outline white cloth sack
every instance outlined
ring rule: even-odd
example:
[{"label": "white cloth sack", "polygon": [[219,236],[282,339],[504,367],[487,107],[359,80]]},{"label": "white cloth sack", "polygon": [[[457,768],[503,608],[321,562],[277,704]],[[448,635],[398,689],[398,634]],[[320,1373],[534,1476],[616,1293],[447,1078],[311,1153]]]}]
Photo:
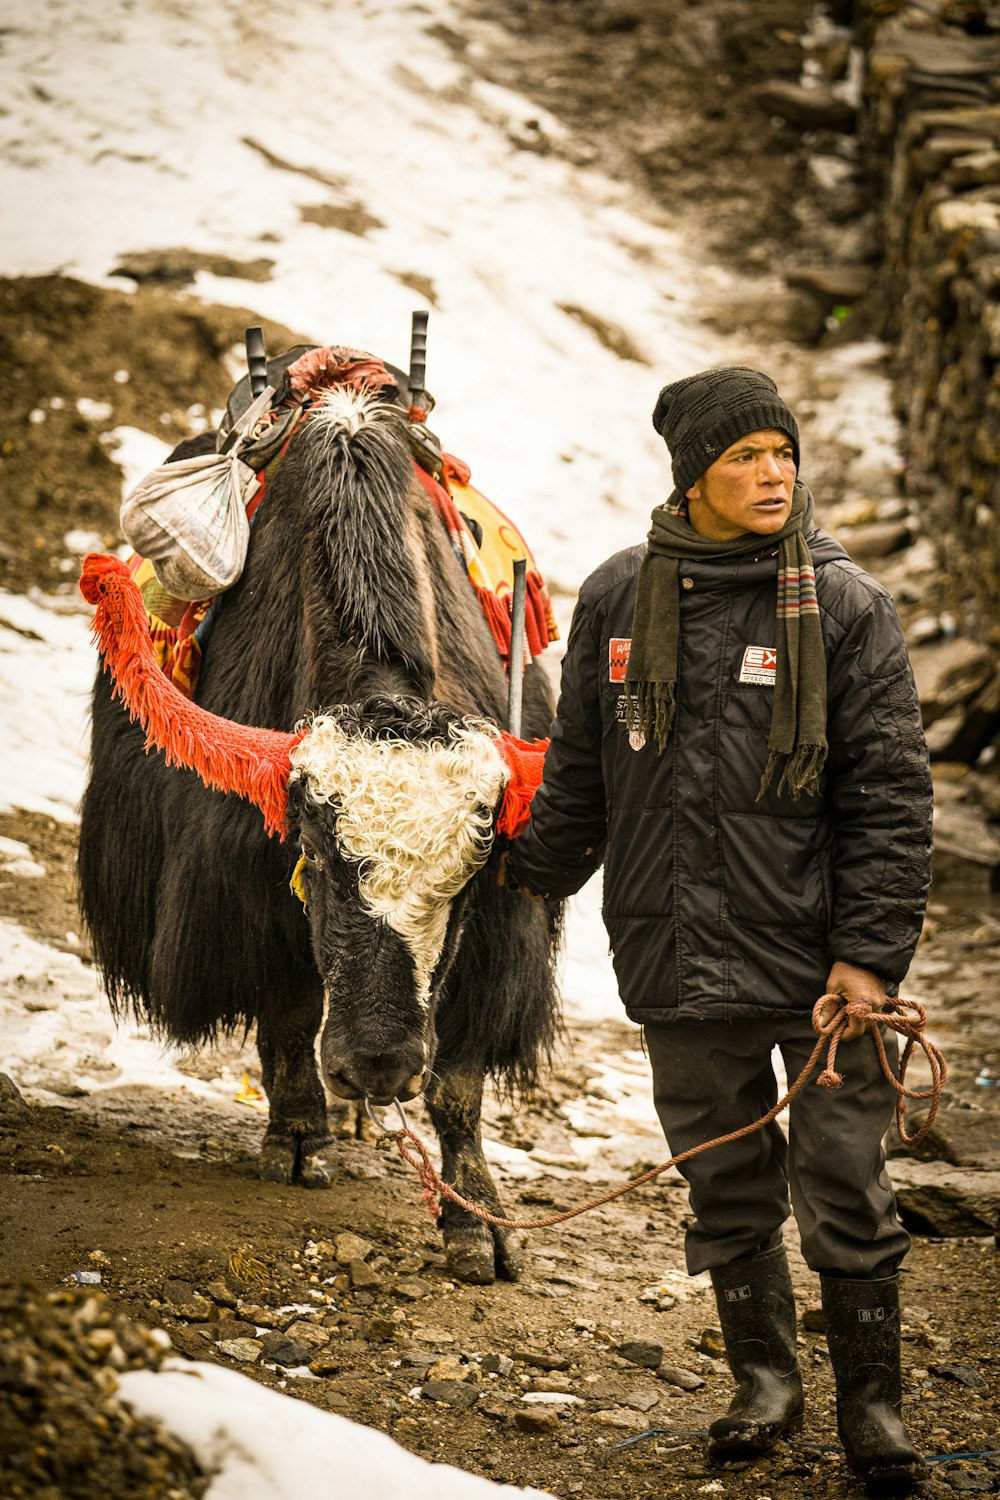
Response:
[{"label": "white cloth sack", "polygon": [[242,573],[249,543],[249,525],[245,509],[261,486],[255,472],[237,456],[242,434],[255,420],[274,392],[269,389],[243,416],[229,452],[198,455],[158,466],[137,487],[121,505],[120,522],[123,534],[135,551],[152,563],[158,582],[174,597],[190,600],[210,599],[233,585]]}]

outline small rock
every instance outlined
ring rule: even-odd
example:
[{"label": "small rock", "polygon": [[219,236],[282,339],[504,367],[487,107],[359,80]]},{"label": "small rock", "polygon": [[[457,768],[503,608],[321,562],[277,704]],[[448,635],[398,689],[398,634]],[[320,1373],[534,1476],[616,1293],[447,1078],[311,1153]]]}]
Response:
[{"label": "small rock", "polygon": [[561,1393],[568,1394],[570,1390],[570,1381],[568,1376],[561,1376],[554,1375],[538,1377],[531,1381],[528,1387],[528,1391],[534,1393]]},{"label": "small rock", "polygon": [[213,1329],[213,1336],[217,1342],[256,1337],[256,1324],[239,1319],[231,1317],[220,1319]]},{"label": "small rock", "polygon": [[334,1258],[339,1265],[347,1267],[354,1261],[365,1261],[373,1252],[374,1246],[360,1237],[350,1232],[345,1232],[336,1236],[333,1247]]},{"label": "small rock", "polygon": [[164,1281],[162,1288],[162,1296],[165,1301],[176,1307],[189,1301],[195,1294],[195,1289],[190,1282],[173,1278]]},{"label": "small rock", "polygon": [[6,1073],[0,1073],[0,1115],[7,1114],[14,1116],[26,1115],[29,1111],[30,1107],[24,1099],[13,1080]]},{"label": "small rock", "polygon": [[702,1388],[706,1382],[701,1376],[682,1367],[661,1365],[657,1371],[657,1376],[671,1385],[685,1391],[693,1391]]},{"label": "small rock", "polygon": [[824,1333],[826,1328],[824,1309],[820,1306],[805,1309],[800,1319],[802,1329],[808,1332],[819,1333]]},{"label": "small rock", "polygon": [[907,523],[903,521],[887,521],[859,527],[843,534],[846,548],[854,559],[879,559],[887,557],[911,544],[913,536]]},{"label": "small rock", "polygon": [[507,1355],[500,1353],[490,1353],[483,1357],[480,1368],[486,1373],[499,1375],[505,1377],[510,1375],[514,1367],[514,1361]]},{"label": "small rock", "polygon": [[584,1172],[588,1170],[588,1163],[584,1159],[568,1155],[550,1153],[538,1150],[530,1151],[531,1160],[541,1165],[556,1167],[572,1171]]},{"label": "small rock", "polygon": [[448,1381],[467,1381],[475,1379],[476,1371],[475,1366],[463,1362],[458,1356],[449,1354],[431,1364],[425,1373],[427,1382]]},{"label": "small rock", "polygon": [[421,1253],[409,1252],[400,1257],[396,1263],[396,1272],[401,1275],[410,1275],[421,1272],[425,1264],[425,1258]]},{"label": "small rock", "polygon": [[331,1352],[324,1352],[309,1361],[308,1369],[315,1375],[321,1378],[330,1377],[339,1374],[342,1366],[341,1358]]},{"label": "small rock", "polygon": [[309,1348],[317,1349],[326,1345],[329,1338],[329,1331],[320,1325],[299,1319],[284,1330],[287,1337]]},{"label": "small rock", "polygon": [[280,1332],[272,1331],[262,1336],[260,1341],[263,1354],[275,1363],[287,1368],[308,1364],[316,1353],[315,1347],[306,1345]]},{"label": "small rock", "polygon": [[506,1420],[508,1413],[507,1408],[499,1401],[489,1401],[481,1400],[477,1407],[477,1413],[494,1420]]},{"label": "small rock", "polygon": [[216,1346],[223,1355],[238,1362],[253,1364],[261,1357],[263,1347],[261,1341],[247,1337],[220,1340]]},{"label": "small rock", "polygon": [[630,1408],[643,1413],[647,1412],[657,1405],[661,1398],[661,1393],[649,1387],[640,1387],[627,1393],[623,1398],[623,1404]]},{"label": "small rock", "polygon": [[477,1387],[463,1378],[462,1380],[439,1379],[425,1382],[420,1389],[421,1396],[425,1399],[440,1402],[460,1410],[470,1409],[480,1397]]},{"label": "small rock", "polygon": [[974,1367],[962,1364],[939,1364],[930,1366],[930,1373],[940,1378],[955,1382],[970,1389],[984,1389],[987,1383]]},{"label": "small rock", "polygon": [[413,1338],[418,1341],[432,1346],[445,1345],[451,1345],[455,1343],[455,1337],[446,1331],[438,1328],[427,1326],[414,1326],[412,1332]]},{"label": "small rock", "polygon": [[221,1281],[215,1281],[206,1286],[205,1293],[216,1305],[231,1309],[236,1309],[238,1300],[235,1294]]},{"label": "small rock", "polygon": [[720,1329],[712,1327],[702,1330],[697,1347],[699,1352],[713,1359],[724,1359],[726,1353],[722,1334]]},{"label": "small rock", "polygon": [[544,1407],[534,1406],[515,1411],[514,1420],[517,1429],[529,1435],[544,1435],[558,1430],[559,1420],[557,1413]]},{"label": "small rock", "polygon": [[614,1352],[622,1358],[642,1367],[655,1370],[662,1362],[664,1350],[662,1346],[654,1343],[636,1340],[614,1346]]},{"label": "small rock", "polygon": [[388,1342],[395,1338],[397,1331],[397,1326],[391,1319],[378,1315],[374,1315],[364,1321],[362,1328],[363,1337],[371,1341],[381,1343]]},{"label": "small rock", "polygon": [[558,1392],[549,1392],[532,1390],[524,1393],[521,1397],[521,1401],[527,1404],[554,1407],[564,1407],[583,1404],[582,1398],[572,1393],[564,1391]]},{"label": "small rock", "polygon": [[790,285],[809,291],[819,298],[829,307],[841,304],[849,304],[860,300],[870,288],[872,277],[871,269],[866,265],[843,264],[828,264],[820,266],[791,265],[784,270],[785,277]]},{"label": "small rock", "polygon": [[919,647],[912,654],[912,664],[925,721],[929,724],[949,710],[968,701],[985,687],[995,673],[994,658],[989,649],[959,635]]},{"label": "small rock", "polygon": [[382,1285],[381,1278],[365,1264],[364,1260],[360,1258],[353,1258],[348,1264],[348,1275],[352,1290],[359,1291],[380,1289]]},{"label": "small rock", "polygon": [[216,1313],[215,1305],[202,1295],[196,1293],[189,1301],[175,1307],[176,1315],[185,1321],[193,1323],[208,1322]]},{"label": "small rock", "polygon": [[419,1300],[433,1292],[433,1287],[427,1282],[415,1277],[397,1280],[393,1289],[396,1295],[406,1300],[413,1301]]},{"label": "small rock", "polygon": [[280,1316],[273,1308],[269,1308],[239,1300],[237,1304],[237,1310],[241,1318],[257,1326],[266,1327],[276,1327],[281,1320]]},{"label": "small rock", "polygon": [[646,1431],[648,1424],[645,1417],[636,1411],[620,1407],[600,1411],[590,1414],[587,1419],[594,1423],[626,1431],[635,1432]]},{"label": "small rock", "polygon": [[552,1371],[564,1371],[569,1369],[570,1362],[568,1357],[560,1355],[551,1355],[525,1350],[514,1350],[512,1356],[514,1360],[536,1368]]},{"label": "small rock", "polygon": [[828,86],[820,85],[809,87],[785,79],[772,79],[758,86],[754,91],[758,101],[769,114],[778,116],[797,128],[804,130],[829,130],[847,133],[855,128],[856,112],[853,106],[836,96]]},{"label": "small rock", "polygon": [[1000,1216],[1000,1172],[955,1168],[943,1163],[895,1159],[892,1168],[893,1183],[904,1223],[911,1214],[923,1233],[929,1232],[944,1237],[963,1235],[979,1236],[993,1233]]},{"label": "small rock", "polygon": [[[930,1132],[912,1154],[921,1159],[950,1163],[956,1167],[1000,1171],[1000,1122],[996,1113],[944,1105],[939,1111]],[[924,1122],[925,1115],[914,1110],[907,1123],[911,1132]],[[996,942],[997,934],[988,928],[985,935],[987,945],[991,946]]]}]

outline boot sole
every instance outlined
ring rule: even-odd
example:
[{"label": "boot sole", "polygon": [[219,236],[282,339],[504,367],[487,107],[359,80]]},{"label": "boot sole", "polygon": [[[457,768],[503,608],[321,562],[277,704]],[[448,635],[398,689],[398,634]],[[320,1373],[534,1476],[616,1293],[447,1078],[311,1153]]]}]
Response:
[{"label": "boot sole", "polygon": [[901,1497],[910,1494],[923,1475],[923,1464],[894,1464],[863,1473],[855,1471],[864,1485],[866,1494],[872,1497]]},{"label": "boot sole", "polygon": [[771,1451],[780,1438],[800,1431],[804,1422],[804,1413],[794,1417],[766,1436],[762,1433],[756,1438],[742,1438],[735,1435],[731,1438],[708,1439],[708,1455],[711,1460],[722,1462],[743,1460],[762,1456]]}]

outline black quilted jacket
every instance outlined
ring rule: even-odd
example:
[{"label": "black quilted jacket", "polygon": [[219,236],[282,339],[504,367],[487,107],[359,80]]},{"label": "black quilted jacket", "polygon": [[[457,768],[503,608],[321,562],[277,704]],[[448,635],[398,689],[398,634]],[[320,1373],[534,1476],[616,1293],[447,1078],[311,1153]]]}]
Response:
[{"label": "black quilted jacket", "polygon": [[682,563],[681,642],[675,727],[661,757],[652,743],[633,750],[623,720],[624,650],[630,630],[642,545],[613,556],[589,578],[581,590],[569,638],[552,741],[529,827],[510,849],[507,873],[521,886],[558,897],[573,893],[604,862],[604,914],[622,998],[631,1019],[748,1018],[809,1009],[823,990],[832,961],[842,960],[876,971],[893,990],[906,973],[919,934],[930,881],[932,789],[915,688],[898,619],[888,593],[852,561],[833,538],[815,529],[807,536],[814,558],[828,670],[828,762],[821,794],[795,801],[772,790],[756,801],[770,726],[777,556],[763,539],[759,557]]}]

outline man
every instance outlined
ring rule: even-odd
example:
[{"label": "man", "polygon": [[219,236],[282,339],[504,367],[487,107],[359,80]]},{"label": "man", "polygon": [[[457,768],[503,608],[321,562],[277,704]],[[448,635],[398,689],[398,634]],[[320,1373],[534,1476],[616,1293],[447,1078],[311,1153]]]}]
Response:
[{"label": "man", "polygon": [[[747,1125],[763,1115],[778,1096],[769,1056],[779,1046],[790,1078],[797,1076],[815,1041],[810,1012],[826,992],[881,1009],[906,973],[919,933],[929,885],[931,785],[916,694],[898,619],[888,594],[814,524],[812,495],[800,481],[797,423],[767,375],[733,366],[682,379],[661,391],[652,420],[670,449],[675,492],[653,514],[648,542],[610,558],[582,586],[568,643],[556,722],[528,829],[509,849],[506,877],[531,894],[569,896],[604,862],[604,913],[625,1010],[644,1027],[659,1116],[673,1154]],[[792,1289],[780,1233],[792,1202],[807,1263],[820,1277],[842,1440],[850,1465],[874,1489],[911,1487],[920,1462],[900,1419],[898,1269],[910,1242],[897,1217],[881,1145],[896,1099],[861,1020],[852,1019],[837,1061],[846,1081],[836,1093],[808,1085],[791,1105],[788,1144],[776,1124],[684,1163],[694,1217],[685,1241],[689,1272],[710,1271],[730,1365],[739,1387],[729,1411],[710,1426],[709,1451],[722,1460],[759,1454],[800,1422],[803,1406]]]}]

